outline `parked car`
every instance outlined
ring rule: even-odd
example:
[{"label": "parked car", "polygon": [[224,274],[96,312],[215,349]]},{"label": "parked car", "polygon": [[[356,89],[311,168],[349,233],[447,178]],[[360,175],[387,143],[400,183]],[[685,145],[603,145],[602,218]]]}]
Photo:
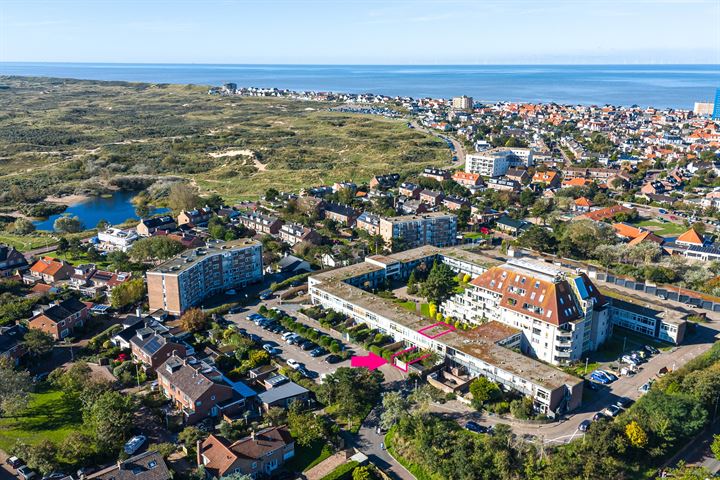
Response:
[{"label": "parked car", "polygon": [[317,357],[327,353],[327,350],[325,348],[321,347],[317,347],[310,352],[310,356],[313,357]]},{"label": "parked car", "polygon": [[628,355],[624,355],[621,357],[621,361],[624,363],[630,364],[631,365],[638,366],[640,362]]},{"label": "parked car", "polygon": [[609,417],[602,412],[599,412],[595,413],[592,420],[594,421],[598,421],[607,419]]},{"label": "parked car", "polygon": [[598,391],[600,390],[600,386],[596,383],[592,381],[588,380],[585,381],[585,386],[589,389],[593,391]]},{"label": "parked car", "polygon": [[68,476],[64,474],[59,472],[53,472],[49,474],[43,477],[42,476],[42,480],[60,480]]},{"label": "parked car", "polygon": [[262,338],[255,334],[249,334],[248,337],[251,341],[258,343],[262,342]]},{"label": "parked car", "polygon": [[313,342],[308,340],[301,345],[302,350],[307,351],[309,351],[315,349],[317,346],[318,345]]},{"label": "parked car", "polygon": [[24,461],[15,456],[10,456],[5,462],[13,468],[16,469],[21,466],[24,465]]},{"label": "parked car", "polygon": [[616,416],[621,412],[620,408],[615,405],[611,405],[609,406],[603,410],[604,411],[602,412],[611,417],[615,417]]},{"label": "parked car", "polygon": [[465,425],[466,429],[476,433],[486,433],[489,431],[488,427],[481,425],[476,422],[472,421],[468,421]]},{"label": "parked car", "polygon": [[37,474],[27,466],[23,464],[23,466],[18,467],[17,472],[22,479],[27,480],[37,477]]},{"label": "parked car", "polygon": [[643,360],[644,360],[648,357],[648,353],[643,349],[639,349],[641,350],[634,351],[633,350],[632,355],[636,355],[642,359]]},{"label": "parked car", "polygon": [[591,424],[591,421],[586,419],[587,420],[583,420],[578,426],[578,430],[582,432],[586,432]]},{"label": "parked car", "polygon": [[609,384],[610,382],[608,378],[603,375],[602,375],[597,372],[592,372],[590,375],[590,379],[603,385]]},{"label": "parked car", "polygon": [[265,291],[260,293],[259,298],[262,300],[268,300],[272,298],[273,296],[273,292],[269,291]]},{"label": "parked car", "polygon": [[324,361],[329,364],[333,364],[342,361],[342,359],[340,356],[333,354],[331,354],[327,356]]},{"label": "parked car", "polygon": [[618,377],[615,375],[605,370],[596,370],[599,374],[604,376],[611,382],[615,381]]},{"label": "parked car", "polygon": [[656,355],[660,353],[658,349],[650,345],[645,345],[643,348],[648,352],[653,355]]},{"label": "parked car", "polygon": [[241,312],[243,309],[243,307],[237,306],[235,307],[233,307],[228,310],[228,313],[232,314],[236,314]]},{"label": "parked car", "polygon": [[269,344],[265,344],[264,346],[263,344],[263,348],[268,354],[272,355],[276,355],[280,353],[279,349],[278,349],[273,346]]},{"label": "parked car", "polygon": [[634,402],[630,398],[624,397],[620,397],[615,403],[615,405],[621,408],[626,409]]},{"label": "parked car", "polygon": [[288,338],[294,335],[297,335],[293,332],[286,332],[280,337],[284,340],[287,341]]},{"label": "parked car", "polygon": [[124,450],[127,455],[132,455],[146,442],[147,438],[143,435],[138,435],[131,438],[124,446]]},{"label": "parked car", "polygon": [[317,372],[308,370],[304,367],[300,367],[297,371],[303,376],[307,378],[311,379],[319,377]]},{"label": "parked car", "polygon": [[295,370],[297,370],[301,368],[302,366],[303,365],[299,362],[293,359],[288,359],[286,362],[288,366]]},{"label": "parked car", "polygon": [[651,386],[651,383],[649,382],[644,383],[646,384],[641,385],[638,389],[638,391],[642,394],[647,393],[649,390]]},{"label": "parked car", "polygon": [[253,313],[249,315],[245,318],[251,321],[255,321],[257,319],[265,318],[264,316],[258,313]]}]

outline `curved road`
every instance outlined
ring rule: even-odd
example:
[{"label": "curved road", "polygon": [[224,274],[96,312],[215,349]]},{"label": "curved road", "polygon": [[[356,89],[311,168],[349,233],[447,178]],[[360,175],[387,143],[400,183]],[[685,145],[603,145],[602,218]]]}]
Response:
[{"label": "curved road", "polygon": [[456,168],[463,168],[467,153],[464,145],[453,137],[440,132],[429,129],[421,125],[415,120],[411,120],[410,123],[413,127],[419,131],[438,137],[444,140],[446,139],[452,143],[455,150],[452,154],[459,159],[455,162],[451,162],[451,167]]}]

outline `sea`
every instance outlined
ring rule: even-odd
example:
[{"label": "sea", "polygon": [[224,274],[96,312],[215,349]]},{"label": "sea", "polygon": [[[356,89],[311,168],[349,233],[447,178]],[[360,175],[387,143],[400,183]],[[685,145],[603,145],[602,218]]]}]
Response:
[{"label": "sea", "polygon": [[371,93],[398,96],[445,98],[466,95],[483,102],[503,101],[593,105],[651,106],[661,108],[692,108],[695,101],[710,102],[714,100],[716,88],[720,88],[720,65],[434,65],[430,66],[408,65],[244,65],[222,64],[149,64],[0,62],[0,75],[14,75],[139,82],[214,85],[232,82],[242,87],[272,87],[303,91],[307,90],[352,93]]}]

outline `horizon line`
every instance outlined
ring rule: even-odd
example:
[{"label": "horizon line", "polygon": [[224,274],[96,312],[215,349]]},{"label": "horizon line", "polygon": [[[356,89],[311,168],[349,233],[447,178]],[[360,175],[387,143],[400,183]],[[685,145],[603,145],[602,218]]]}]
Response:
[{"label": "horizon line", "polygon": [[553,62],[545,63],[427,63],[229,63],[181,62],[123,62],[101,61],[35,61],[31,60],[15,61],[9,61],[1,60],[0,64],[42,64],[49,65],[53,64],[98,65],[174,65],[189,66],[193,65],[200,66],[314,66],[331,67],[384,66],[431,67],[491,66],[713,66],[717,67],[720,74],[720,63],[696,63],[656,62],[652,63],[636,62],[610,63],[557,63]]}]

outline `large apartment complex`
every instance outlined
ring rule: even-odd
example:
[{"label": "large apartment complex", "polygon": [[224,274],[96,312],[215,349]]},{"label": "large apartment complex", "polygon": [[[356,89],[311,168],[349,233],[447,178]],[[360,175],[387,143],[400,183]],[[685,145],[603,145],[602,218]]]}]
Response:
[{"label": "large apartment complex", "polygon": [[[582,353],[594,350],[608,338],[615,325],[653,337],[675,342],[681,342],[685,320],[674,314],[648,313],[638,314],[637,306],[630,307],[623,302],[612,301],[599,290],[588,275],[535,260],[515,259],[504,261],[457,247],[443,249],[426,246],[390,255],[367,257],[363,263],[314,275],[309,278],[309,291],[313,303],[343,313],[357,322],[379,330],[412,347],[437,353],[448,366],[464,368],[472,377],[481,375],[533,398],[537,410],[552,416],[579,407],[582,395],[582,380],[547,364],[560,365],[584,358]],[[447,317],[475,325],[471,330],[455,329],[452,321],[437,322],[409,311],[389,300],[377,296],[367,291],[389,280],[406,280],[414,269],[424,263],[426,267],[437,261],[445,263],[455,271],[473,276],[468,288],[440,306]],[[636,328],[650,320],[654,323],[651,329]]]},{"label": "large apartment complex", "polygon": [[455,245],[457,232],[457,219],[456,215],[439,212],[433,212],[424,214],[403,216],[387,218],[380,218],[378,226],[378,232],[389,245],[394,240],[400,240],[405,248],[414,248],[426,245],[443,247]]},{"label": "large apartment complex", "polygon": [[442,249],[424,247],[391,255],[367,257],[366,262],[312,276],[308,279],[312,303],[337,311],[406,343],[408,347],[413,347],[437,353],[450,365],[465,368],[471,376],[481,375],[533,398],[537,409],[549,415],[559,414],[573,409],[581,404],[582,380],[515,351],[522,345],[522,331],[495,321],[489,321],[472,330],[464,331],[443,323],[438,323],[409,311],[388,300],[379,297],[359,287],[378,285],[386,279],[406,279],[414,268],[423,263],[430,266],[435,261],[442,261],[458,272],[476,275],[492,266],[487,258],[458,248]]},{"label": "large apartment complex", "polygon": [[505,175],[508,169],[512,167],[524,166],[527,167],[534,165],[533,154],[533,150],[528,148],[515,148],[501,147],[474,154],[466,155],[465,172],[470,173],[476,173],[488,177],[495,177]]},{"label": "large apartment complex", "polygon": [[246,286],[262,279],[262,247],[259,242],[245,239],[228,242],[213,242],[204,247],[189,250],[147,272],[148,297],[150,311],[161,309],[171,313],[179,314],[191,307],[199,305],[205,298],[229,289]]},{"label": "large apartment complex", "polygon": [[592,351],[605,342],[611,332],[608,302],[584,273],[573,274],[539,262],[512,259],[505,264],[491,268],[472,280],[464,292],[452,298],[441,307],[445,315],[475,324],[481,324],[487,321],[497,321],[524,332],[520,348],[522,352],[551,364],[558,365],[580,360],[584,352]]}]

